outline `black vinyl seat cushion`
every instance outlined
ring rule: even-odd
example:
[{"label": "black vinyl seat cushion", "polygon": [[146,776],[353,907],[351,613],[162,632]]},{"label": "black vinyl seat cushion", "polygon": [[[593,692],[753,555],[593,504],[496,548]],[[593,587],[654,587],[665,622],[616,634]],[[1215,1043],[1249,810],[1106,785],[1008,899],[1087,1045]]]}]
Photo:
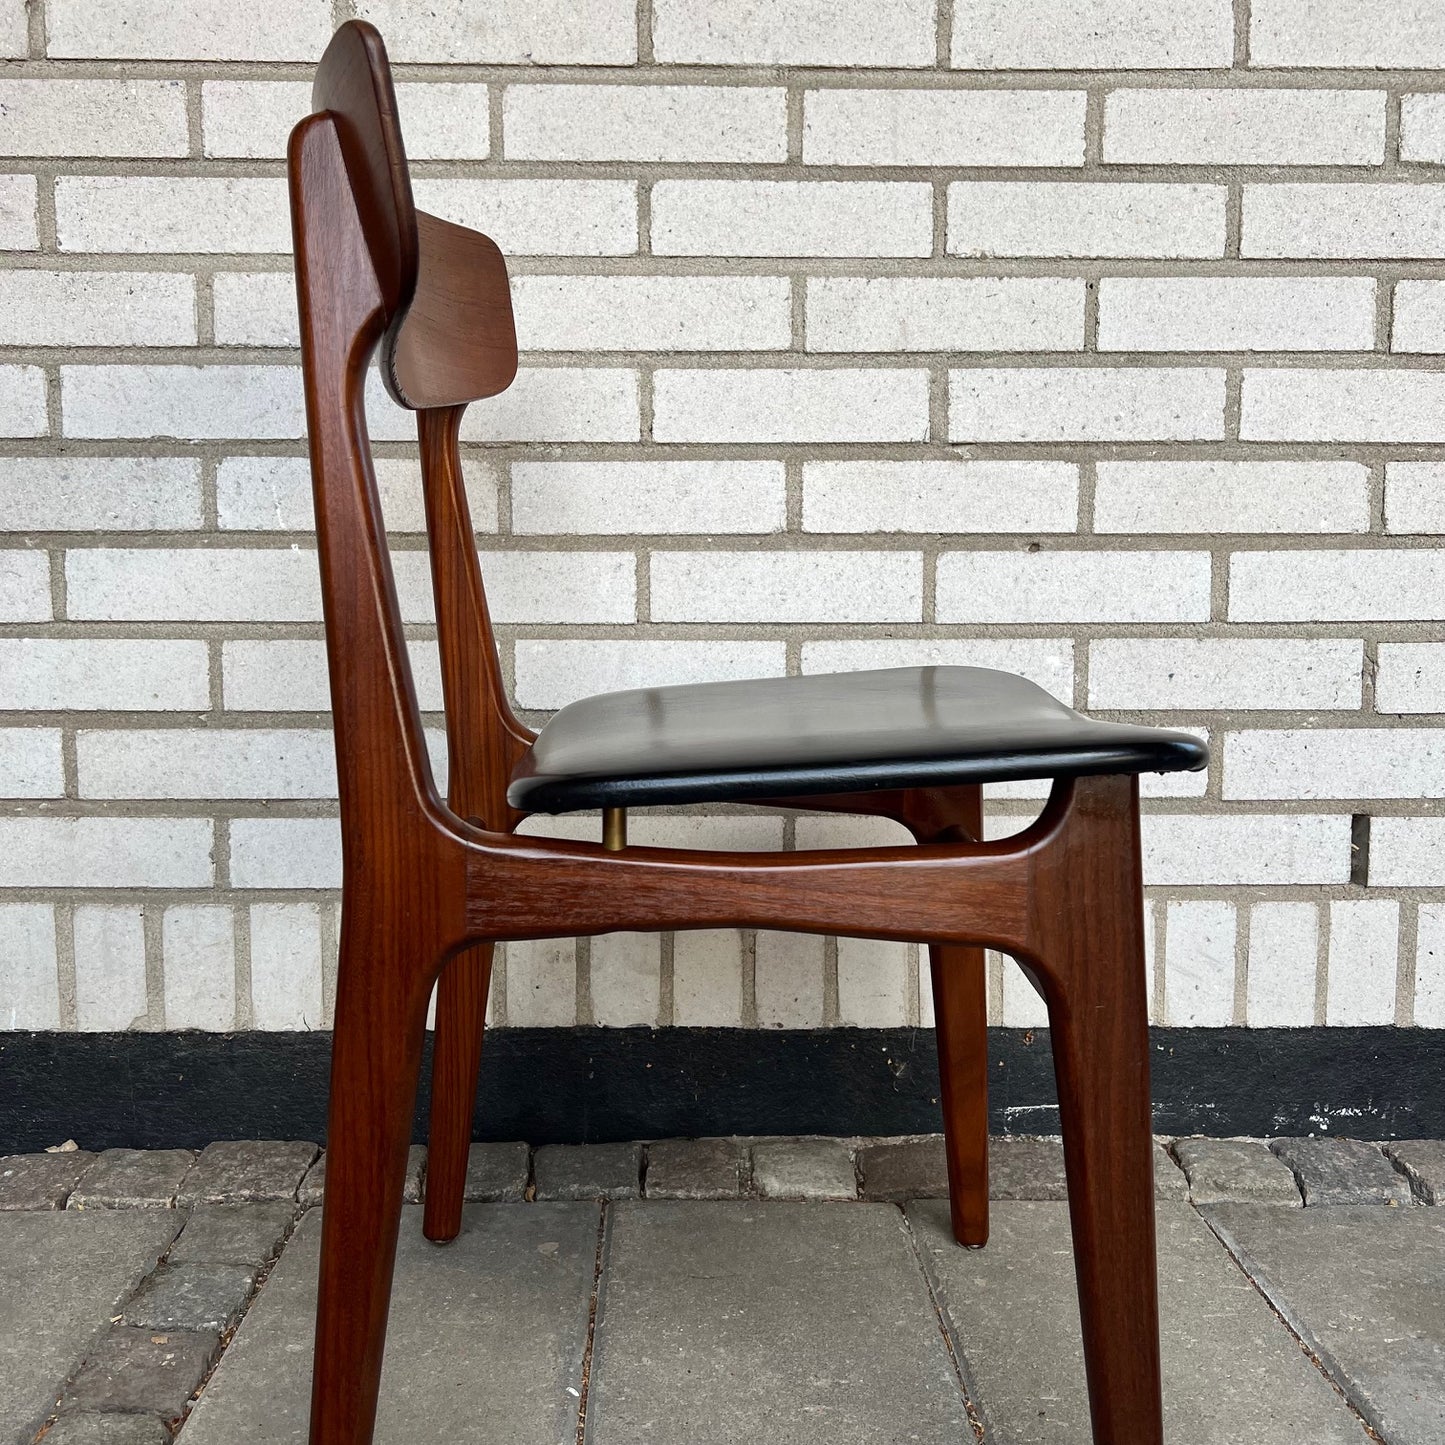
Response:
[{"label": "black vinyl seat cushion", "polygon": [[586,698],[562,708],[544,728],[514,774],[507,797],[514,806],[529,812],[556,813],[594,808],[758,799],[792,794],[835,793],[1047,777],[1198,770],[1209,761],[1205,742],[1184,732],[1092,720],[1068,707],[1025,678],[982,668],[941,666],[699,684],[617,692]]}]

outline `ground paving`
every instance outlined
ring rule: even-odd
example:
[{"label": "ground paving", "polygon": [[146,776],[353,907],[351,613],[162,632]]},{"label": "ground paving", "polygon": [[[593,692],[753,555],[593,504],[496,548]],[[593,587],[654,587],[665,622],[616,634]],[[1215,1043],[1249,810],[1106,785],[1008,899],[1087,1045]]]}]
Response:
[{"label": "ground paving", "polygon": [[[425,1243],[414,1201],[404,1208],[377,1442],[387,1445],[423,1438],[514,1445],[710,1445],[714,1441],[913,1445],[983,1439],[995,1445],[1085,1445],[1089,1438],[1061,1154],[1056,1140],[995,1140],[993,1230],[985,1251],[961,1251],[950,1238],[938,1139],[890,1141],[740,1139],[529,1151],[524,1144],[475,1146],[467,1193],[498,1202],[468,1202],[459,1239],[444,1249]],[[325,1165],[311,1144],[277,1141],[178,1155],[39,1155],[0,1160],[0,1445],[136,1445],[304,1442]],[[1168,1445],[1441,1445],[1445,1440],[1445,1209],[1437,1207],[1441,1145],[1171,1140],[1158,1149],[1159,1258]],[[424,1193],[425,1151],[413,1151],[406,1197]]]}]

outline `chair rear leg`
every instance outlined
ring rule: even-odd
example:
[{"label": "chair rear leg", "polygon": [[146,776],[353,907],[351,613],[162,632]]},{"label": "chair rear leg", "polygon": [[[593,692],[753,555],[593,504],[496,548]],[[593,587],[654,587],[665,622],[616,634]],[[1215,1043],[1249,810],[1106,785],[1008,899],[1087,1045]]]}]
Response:
[{"label": "chair rear leg", "polygon": [[957,945],[932,945],[929,950],[935,1014],[952,1229],[958,1245],[979,1248],[987,1243],[989,1228],[989,1157],[987,995],[986,955],[984,949]]},{"label": "chair rear leg", "polygon": [[1154,1183],[1149,1072],[1148,1003],[1140,878],[1136,778],[1080,779],[1063,855],[1047,880],[1045,932],[1052,937],[1042,950],[1062,1122],[1080,1310],[1095,1445],[1163,1445],[1154,1216]]},{"label": "chair rear leg", "polygon": [[424,1237],[438,1244],[452,1241],[459,1233],[473,1123],[475,1099],[493,957],[493,944],[485,942],[450,958],[439,979],[433,1057],[428,1161],[423,1226]]}]

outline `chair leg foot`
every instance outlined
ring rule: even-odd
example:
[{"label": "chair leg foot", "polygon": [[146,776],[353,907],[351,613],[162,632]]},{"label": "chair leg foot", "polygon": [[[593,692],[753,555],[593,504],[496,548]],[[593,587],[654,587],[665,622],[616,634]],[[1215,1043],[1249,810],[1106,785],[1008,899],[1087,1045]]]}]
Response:
[{"label": "chair leg foot", "polygon": [[983,949],[954,945],[933,945],[929,950],[936,1025],[952,1229],[957,1244],[978,1249],[988,1242],[989,1226],[988,1056],[986,955]]},{"label": "chair leg foot", "polygon": [[493,954],[493,945],[485,942],[450,958],[439,979],[434,1040],[428,1158],[422,1232],[429,1241],[446,1244],[459,1234],[472,1130],[475,1099]]}]

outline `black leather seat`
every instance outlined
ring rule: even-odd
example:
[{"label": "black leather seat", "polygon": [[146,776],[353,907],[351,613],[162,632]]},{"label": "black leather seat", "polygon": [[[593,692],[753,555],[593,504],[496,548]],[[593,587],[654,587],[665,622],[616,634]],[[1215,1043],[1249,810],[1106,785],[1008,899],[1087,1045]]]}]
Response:
[{"label": "black leather seat", "polygon": [[910,668],[642,689],[589,697],[562,708],[545,727],[514,774],[507,797],[516,808],[548,813],[601,808],[701,802],[1105,773],[1163,772],[1201,769],[1209,761],[1206,745],[1192,734],[1097,721],[1075,712],[1026,679],[987,669],[951,666]]}]

